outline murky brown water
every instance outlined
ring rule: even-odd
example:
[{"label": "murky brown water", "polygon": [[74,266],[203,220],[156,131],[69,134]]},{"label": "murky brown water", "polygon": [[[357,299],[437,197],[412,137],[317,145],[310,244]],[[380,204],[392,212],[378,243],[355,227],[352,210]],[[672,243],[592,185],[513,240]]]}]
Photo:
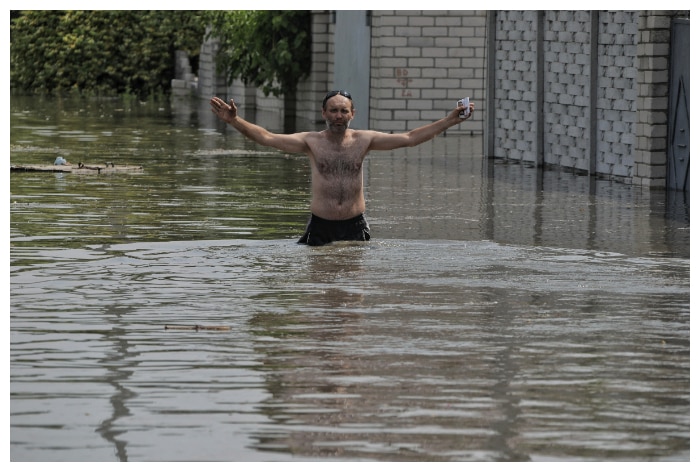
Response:
[{"label": "murky brown water", "polygon": [[[401,461],[690,460],[690,207],[683,194],[669,194],[552,171],[481,159],[481,137],[442,137],[415,149],[374,155],[366,163],[365,178],[372,242],[311,248],[294,244],[306,223],[309,186],[306,160],[256,147],[214,121],[205,102],[143,105],[104,100],[47,102],[12,97],[10,163],[51,163],[59,154],[73,161],[143,164],[144,174],[87,176],[14,172],[10,177],[10,457],[16,461],[150,461],[195,460],[238,461],[358,460]],[[165,329],[165,325],[223,327],[219,330]]]}]

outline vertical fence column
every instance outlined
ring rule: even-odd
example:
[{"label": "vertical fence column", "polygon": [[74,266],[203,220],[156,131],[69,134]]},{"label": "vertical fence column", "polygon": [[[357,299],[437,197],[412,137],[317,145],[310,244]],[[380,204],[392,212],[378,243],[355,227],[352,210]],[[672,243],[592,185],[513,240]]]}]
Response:
[{"label": "vertical fence column", "polygon": [[536,133],[535,154],[536,166],[542,168],[544,165],[544,156],[545,152],[544,141],[545,126],[544,119],[544,81],[545,77],[544,54],[544,18],[545,12],[540,9],[537,13],[537,28],[536,45],[537,49],[536,70],[537,77],[536,80]]},{"label": "vertical fence column", "polygon": [[589,176],[594,176],[597,171],[597,153],[598,131],[597,101],[598,97],[598,44],[599,22],[599,15],[597,11],[591,11],[590,20],[590,74],[589,97],[589,112],[588,139],[589,143],[588,154],[588,172]]},{"label": "vertical fence column", "polygon": [[486,77],[487,77],[485,109],[486,116],[485,137],[484,142],[486,158],[494,158],[495,150],[495,117],[496,113],[495,88],[496,66],[496,43],[497,11],[488,11],[487,14],[487,70]]}]

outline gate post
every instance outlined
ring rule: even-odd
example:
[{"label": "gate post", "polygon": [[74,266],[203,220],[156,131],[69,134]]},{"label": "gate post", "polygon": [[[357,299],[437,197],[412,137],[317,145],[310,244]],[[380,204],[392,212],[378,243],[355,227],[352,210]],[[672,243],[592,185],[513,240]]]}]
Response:
[{"label": "gate post", "polygon": [[652,188],[662,188],[666,186],[668,117],[668,84],[669,78],[668,65],[671,19],[670,15],[662,11],[640,11],[637,47],[638,70],[637,77],[637,112],[636,135],[636,151],[633,183]]}]

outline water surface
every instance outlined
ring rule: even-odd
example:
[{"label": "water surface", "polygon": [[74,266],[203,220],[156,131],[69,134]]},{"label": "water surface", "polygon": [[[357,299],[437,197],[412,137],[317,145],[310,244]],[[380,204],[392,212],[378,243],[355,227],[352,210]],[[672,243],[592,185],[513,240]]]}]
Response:
[{"label": "water surface", "polygon": [[365,186],[373,241],[312,248],[295,244],[308,217],[309,184],[307,160],[252,145],[214,121],[204,101],[144,104],[107,100],[49,102],[14,97],[11,104],[11,163],[49,163],[59,154],[73,161],[143,164],[144,174],[88,175],[13,173],[10,178],[10,452],[13,461],[310,461],[504,461],[595,460],[688,461],[690,456],[690,250],[689,205],[684,194],[668,194],[553,170],[542,172],[520,164],[482,160],[480,137],[447,135],[418,148],[374,155],[365,164]]}]

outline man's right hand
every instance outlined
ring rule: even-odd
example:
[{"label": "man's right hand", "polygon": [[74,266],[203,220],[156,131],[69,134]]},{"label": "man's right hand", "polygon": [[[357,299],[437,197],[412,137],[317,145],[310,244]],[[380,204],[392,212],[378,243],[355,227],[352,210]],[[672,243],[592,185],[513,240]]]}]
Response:
[{"label": "man's right hand", "polygon": [[210,101],[212,111],[217,117],[225,122],[230,124],[234,119],[237,115],[237,107],[236,107],[233,99],[230,99],[229,105],[218,97],[213,97]]}]

